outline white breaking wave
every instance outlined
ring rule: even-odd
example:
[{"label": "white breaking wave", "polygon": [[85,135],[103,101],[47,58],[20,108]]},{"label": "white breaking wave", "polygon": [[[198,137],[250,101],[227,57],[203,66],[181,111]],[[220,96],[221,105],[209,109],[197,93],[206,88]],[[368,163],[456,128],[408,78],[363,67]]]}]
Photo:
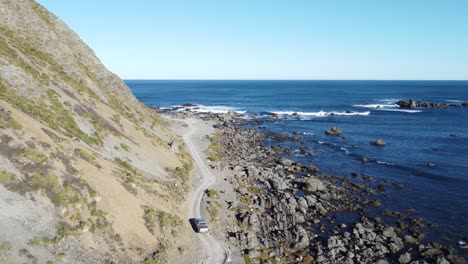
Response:
[{"label": "white breaking wave", "polygon": [[453,103],[462,103],[465,101],[459,100],[445,100],[445,101]]},{"label": "white breaking wave", "polygon": [[[240,116],[237,118],[247,120],[252,120],[256,118],[250,115],[243,115],[241,116]],[[241,113],[239,114],[244,114],[242,113]],[[242,112],[241,110],[240,112]]]},{"label": "white breaking wave", "polygon": [[370,112],[369,111],[363,112],[327,112],[323,111],[315,112],[305,112],[285,111],[274,111],[273,114],[281,115],[296,116],[306,116],[323,117],[336,115],[339,116],[366,116],[370,114]]},{"label": "white breaking wave", "polygon": [[418,110],[402,109],[378,109],[376,110],[385,111],[391,111],[398,112],[413,113],[418,113],[422,112],[422,110]]},{"label": "white breaking wave", "polygon": [[395,104],[358,104],[356,105],[352,105],[355,107],[371,108],[375,109],[390,108],[399,108],[399,106]]},{"label": "white breaking wave", "polygon": [[[361,104],[353,105],[354,107],[371,108],[375,110],[384,111],[404,112],[407,113],[419,113],[423,111],[419,110],[401,109],[400,109],[399,105],[393,103],[389,103],[387,104]],[[394,102],[392,98],[391,100],[389,99],[378,100],[380,101],[383,101]]]},{"label": "white breaking wave", "polygon": [[232,107],[222,106],[213,106],[199,105],[196,105],[192,106],[174,106],[176,107],[180,107],[182,108],[176,111],[183,111],[187,109],[193,112],[202,113],[207,113],[222,114],[230,112],[234,112],[239,114],[243,114],[247,112],[246,111],[242,111]]},{"label": "white breaking wave", "polygon": [[393,164],[388,162],[382,161],[377,161],[379,160],[375,161],[379,164],[388,165],[393,165]]},{"label": "white breaking wave", "polygon": [[174,107],[166,107],[158,106],[157,109],[165,110],[169,110],[173,108]]}]

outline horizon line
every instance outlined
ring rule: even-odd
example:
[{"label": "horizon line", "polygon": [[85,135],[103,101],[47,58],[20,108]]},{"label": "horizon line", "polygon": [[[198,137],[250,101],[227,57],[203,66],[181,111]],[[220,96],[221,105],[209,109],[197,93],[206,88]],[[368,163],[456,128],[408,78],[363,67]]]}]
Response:
[{"label": "horizon line", "polygon": [[460,82],[468,81],[468,79],[208,79],[210,78],[204,79],[190,79],[192,78],[183,79],[175,78],[177,79],[155,78],[156,79],[144,78],[122,78],[122,80],[127,81],[462,81]]}]

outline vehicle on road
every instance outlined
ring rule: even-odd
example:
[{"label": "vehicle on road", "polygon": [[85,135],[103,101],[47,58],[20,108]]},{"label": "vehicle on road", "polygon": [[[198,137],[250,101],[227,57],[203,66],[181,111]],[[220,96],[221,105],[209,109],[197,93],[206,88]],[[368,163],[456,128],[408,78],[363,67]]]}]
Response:
[{"label": "vehicle on road", "polygon": [[204,233],[208,232],[208,226],[205,219],[203,218],[197,218],[194,220],[195,226],[195,228],[196,232],[200,233]]}]

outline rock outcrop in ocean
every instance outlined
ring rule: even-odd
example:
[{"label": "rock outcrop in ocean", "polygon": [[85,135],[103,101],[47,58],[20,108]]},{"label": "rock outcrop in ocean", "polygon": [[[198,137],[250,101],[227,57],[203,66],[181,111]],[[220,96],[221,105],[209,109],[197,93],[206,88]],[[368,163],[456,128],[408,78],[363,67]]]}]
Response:
[{"label": "rock outcrop in ocean", "polygon": [[401,100],[394,103],[397,105],[401,108],[409,109],[422,108],[438,108],[457,107],[468,107],[468,103],[450,104],[443,103],[427,102],[419,101],[411,99],[409,100]]},{"label": "rock outcrop in ocean", "polygon": [[342,135],[343,131],[338,128],[334,127],[330,129],[326,131],[325,130],[325,134],[329,135],[338,136]]},{"label": "rock outcrop in ocean", "polygon": [[439,103],[425,102],[418,101],[412,99],[408,100],[401,100],[395,103],[401,108],[413,109],[421,107],[428,108],[445,108],[449,106],[448,104]]}]

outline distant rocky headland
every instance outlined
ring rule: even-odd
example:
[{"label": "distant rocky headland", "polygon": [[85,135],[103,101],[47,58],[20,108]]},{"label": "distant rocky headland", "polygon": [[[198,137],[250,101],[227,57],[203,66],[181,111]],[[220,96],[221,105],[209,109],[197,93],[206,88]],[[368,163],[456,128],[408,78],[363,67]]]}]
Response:
[{"label": "distant rocky headland", "polygon": [[426,102],[411,99],[407,100],[401,100],[394,103],[397,105],[401,108],[409,109],[422,108],[439,108],[458,107],[468,107],[468,102],[467,102],[456,104],[437,103],[433,102]]}]

